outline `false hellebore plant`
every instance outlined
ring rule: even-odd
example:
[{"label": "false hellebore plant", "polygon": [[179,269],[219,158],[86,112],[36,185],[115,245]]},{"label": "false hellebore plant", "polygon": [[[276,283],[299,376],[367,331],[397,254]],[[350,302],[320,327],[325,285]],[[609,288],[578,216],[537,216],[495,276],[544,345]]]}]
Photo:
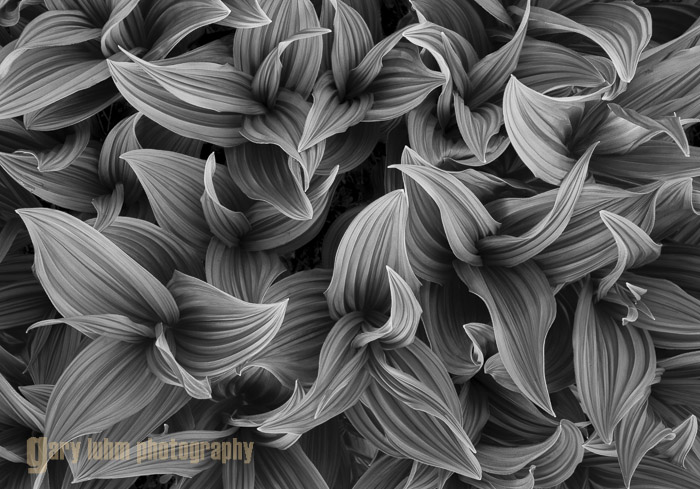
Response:
[{"label": "false hellebore plant", "polygon": [[[700,186],[700,42],[700,6],[697,2],[496,0],[21,0],[0,2],[0,487],[15,489],[126,489],[156,482],[181,489],[533,489],[700,488]],[[142,457],[139,445],[207,446],[195,457]],[[83,447],[102,440],[123,443],[126,457],[95,457]],[[234,439],[252,448],[252,458],[217,456],[213,445]]]}]

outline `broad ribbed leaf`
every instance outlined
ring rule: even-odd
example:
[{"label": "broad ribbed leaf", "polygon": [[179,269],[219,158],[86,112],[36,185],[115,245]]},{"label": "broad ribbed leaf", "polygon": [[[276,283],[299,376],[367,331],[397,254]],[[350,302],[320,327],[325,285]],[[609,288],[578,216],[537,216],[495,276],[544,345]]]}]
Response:
[{"label": "broad ribbed leaf", "polygon": [[477,458],[485,471],[491,474],[506,475],[513,474],[529,465],[537,467],[534,472],[537,487],[552,487],[568,478],[583,458],[583,438],[578,428],[571,422],[567,420],[562,420],[555,432],[540,443],[510,447],[506,446],[489,445],[484,443],[477,445]]},{"label": "broad ribbed leaf", "polygon": [[200,199],[204,191],[204,177],[205,161],[170,151],[148,150],[133,150],[121,155],[136,174],[148,197],[155,216],[160,226],[184,242],[198,249],[205,248],[211,236],[204,216]]},{"label": "broad ribbed leaf", "polygon": [[505,125],[511,142],[520,157],[534,175],[548,183],[558,185],[569,172],[576,160],[570,156],[570,151],[566,144],[574,129],[571,121],[582,113],[583,105],[579,102],[553,98],[530,89],[512,75],[504,92],[503,107]]},{"label": "broad ribbed leaf", "polygon": [[261,367],[269,371],[289,388],[293,388],[296,380],[304,386],[312,385],[318,374],[319,357],[323,343],[334,325],[330,315],[325,297],[323,293],[327,288],[331,278],[331,270],[317,269],[298,272],[275,283],[265,292],[263,303],[273,303],[289,299],[283,324],[276,336],[258,357],[250,361],[248,365]]},{"label": "broad ribbed leaf", "polygon": [[158,226],[145,220],[128,217],[118,217],[101,232],[162,283],[167,284],[175,270],[197,277],[205,277],[201,259],[195,251]]},{"label": "broad ribbed leaf", "polygon": [[685,156],[673,142],[653,139],[623,154],[614,154],[596,155],[591,164],[591,172],[597,176],[616,183],[626,184],[643,184],[661,180],[665,181],[683,178],[700,176],[700,149],[696,146],[689,146],[689,156]]},{"label": "broad ribbed leaf", "polygon": [[[474,335],[466,334],[463,326],[479,318],[480,309],[478,299],[455,277],[443,286],[430,282],[425,283],[421,288],[420,299],[424,311],[423,318],[426,333],[432,349],[441,360],[449,372],[454,375],[459,376],[460,380],[467,380],[472,377],[480,370],[485,360],[485,353],[482,349],[482,345]],[[490,329],[493,335],[491,326],[481,325]]]},{"label": "broad ribbed leaf", "polygon": [[413,463],[408,459],[396,458],[381,454],[373,460],[368,469],[356,483],[352,489],[393,489],[406,487]]},{"label": "broad ribbed leaf", "polygon": [[478,251],[483,257],[484,262],[490,265],[507,266],[516,266],[534,257],[551,244],[561,235],[568,224],[574,212],[575,206],[582,191],[587,174],[588,164],[596,145],[592,145],[578,161],[562,182],[551,210],[539,223],[518,237],[501,235],[483,237],[477,244]]},{"label": "broad ribbed leaf", "polygon": [[470,95],[467,100],[470,106],[476,108],[481,106],[487,101],[500,92],[509,77],[516,68],[527,30],[530,13],[531,2],[528,0],[519,26],[511,40],[498,50],[485,56],[469,69],[468,75],[471,82]]},{"label": "broad ribbed leaf", "polygon": [[602,141],[600,148],[602,153],[626,153],[652,138],[662,134],[670,138],[678,147],[687,158],[690,154],[689,142],[683,128],[684,120],[675,115],[653,118],[628,108],[624,108],[616,104],[610,103],[608,107],[612,113],[605,122],[601,123],[591,137],[595,139],[599,137]]},{"label": "broad ribbed leaf", "polygon": [[184,102],[167,91],[138,65],[134,63],[108,61],[109,71],[120,92],[129,103],[149,118],[175,133],[189,138],[198,139],[226,147],[242,143],[246,140],[240,135],[240,128],[242,124],[242,118],[240,114],[218,112],[201,108]]},{"label": "broad ribbed leaf", "polygon": [[298,150],[304,127],[311,105],[296,93],[285,90],[281,90],[278,95],[278,99],[274,108],[263,115],[245,118],[241,134],[251,142],[263,145],[272,144],[280,147],[283,151],[300,164],[303,173],[302,188],[307,191],[311,179],[319,165],[326,145],[323,141],[308,149],[302,151]]},{"label": "broad ribbed leaf", "polygon": [[322,476],[298,443],[297,444],[286,450],[277,450],[261,446],[255,447],[255,467],[256,471],[255,484],[255,489],[274,489],[283,487],[291,489],[329,489]]},{"label": "broad ribbed leaf", "polygon": [[331,56],[332,76],[338,92],[338,99],[344,100],[347,90],[350,71],[357,67],[374,45],[372,36],[364,20],[355,9],[340,0],[330,0],[336,10],[333,23],[333,31],[334,35]]},{"label": "broad ribbed leaf", "polygon": [[229,173],[238,186],[252,199],[261,200],[269,203],[279,212],[292,219],[301,221],[311,219],[313,215],[313,209],[310,201],[301,183],[297,181],[297,176],[293,169],[300,165],[279,147],[271,144],[260,144],[246,143],[232,148],[227,148],[225,153]]},{"label": "broad ribbed leaf", "polygon": [[[635,472],[631,487],[646,489],[672,489],[697,487],[700,483],[700,477],[695,473],[654,457],[645,457],[640,463]],[[620,467],[615,459],[604,457],[596,456],[594,457],[587,457],[583,464],[589,469],[590,483],[601,488],[625,488]]]},{"label": "broad ribbed leaf", "polygon": [[660,348],[673,349],[692,349],[700,347],[700,334],[698,334],[698,324],[700,324],[700,301],[688,294],[671,281],[665,279],[648,277],[626,271],[620,279],[646,291],[639,302],[653,315],[642,314],[633,322],[634,327],[648,330],[651,334],[655,345]]},{"label": "broad ribbed leaf", "polygon": [[391,297],[391,306],[390,317],[384,325],[378,328],[373,328],[358,335],[353,342],[354,347],[359,348],[373,341],[379,341],[385,350],[405,347],[413,342],[422,313],[422,309],[409,285],[397,273],[388,266],[386,268],[388,274]]},{"label": "broad ribbed leaf", "polygon": [[370,157],[377,143],[382,136],[380,123],[363,123],[348,128],[345,132],[327,137],[323,158],[317,170],[317,175],[326,175],[338,165],[340,175],[357,167]]},{"label": "broad ribbed leaf", "polygon": [[470,3],[457,0],[411,0],[411,4],[421,16],[429,21],[447,28],[458,33],[468,41],[481,56],[485,55],[489,47],[489,43],[483,23],[476,8]]},{"label": "broad ribbed leaf", "polygon": [[[313,6],[309,0],[296,0],[280,2],[276,0],[258,0],[259,5],[271,21],[268,25],[252,29],[242,29],[237,31],[234,39],[233,50],[234,66],[251,75],[255,74],[268,54],[282,42],[303,29],[321,27]],[[314,37],[296,42],[286,50],[281,59],[283,67],[281,79],[281,86],[298,93],[305,99],[310,94],[317,77],[321,60],[323,44],[321,38]]]},{"label": "broad ribbed leaf", "polygon": [[225,19],[219,21],[218,24],[239,29],[251,29],[264,26],[272,22],[271,21],[259,4],[258,0],[221,0],[231,12]]},{"label": "broad ribbed leaf", "polygon": [[466,263],[477,265],[482,264],[475,243],[483,237],[496,232],[499,224],[491,216],[481,203],[471,191],[450,173],[438,169],[429,165],[416,153],[407,146],[402,157],[402,165],[394,166],[414,180],[425,190],[436,203],[440,211],[440,215],[450,247],[457,258]]},{"label": "broad ribbed leaf", "polygon": [[618,215],[602,210],[599,215],[613,236],[618,249],[618,258],[614,268],[600,281],[596,297],[598,301],[605,296],[626,269],[638,267],[657,259],[660,254],[661,246],[653,241],[645,232],[633,223]]},{"label": "broad ribbed leaf", "polygon": [[396,47],[382,58],[383,67],[365,91],[373,95],[373,104],[365,116],[365,122],[373,122],[389,120],[402,116],[419,105],[433,90],[447,81],[443,75],[428,69],[422,62],[417,49],[405,47]]},{"label": "broad ribbed leaf", "polygon": [[[653,229],[655,217],[655,203],[660,192],[660,185],[656,184],[627,191],[616,187],[594,184],[584,184],[569,223],[562,234],[550,245],[538,254],[534,259],[546,274],[551,283],[557,285],[574,282],[599,269],[614,263],[617,257],[617,248],[614,240],[598,214],[602,209],[622,216],[635,224],[648,233]],[[527,199],[515,198],[500,199],[490,203],[487,207],[491,215],[501,223],[501,232],[513,235],[524,233],[531,228],[530,221],[541,221],[552,208],[557,195],[557,190],[550,190]]]},{"label": "broad ribbed leaf", "polygon": [[[212,234],[228,246],[237,246],[242,238],[250,229],[250,225],[244,213],[230,208],[219,197],[217,189],[222,190],[222,198],[231,196],[228,192],[234,185],[226,169],[221,169],[216,173],[217,166],[213,152],[206,161],[204,176],[204,186],[205,190],[200,200],[205,218]],[[232,161],[231,167],[235,165]]]},{"label": "broad ribbed leaf", "polygon": [[100,315],[90,315],[68,318],[52,319],[36,322],[28,330],[40,327],[62,324],[72,327],[92,339],[103,337],[129,343],[141,343],[146,338],[155,338],[155,334],[153,328],[134,322],[127,317],[116,314],[104,314]]},{"label": "broad ribbed leaf", "polygon": [[205,267],[206,271],[207,282],[221,290],[239,299],[249,302],[259,303],[274,280],[287,270],[276,253],[267,251],[249,251],[235,247],[228,247],[221,241],[213,238],[207,250]]},{"label": "broad ribbed leaf", "polygon": [[[91,450],[87,450],[90,437],[95,444],[104,441],[112,441],[127,442],[130,446],[134,446],[143,441],[148,436],[160,431],[168,432],[163,429],[163,424],[184,407],[191,399],[181,387],[164,386],[150,403],[140,411],[121,421],[109,428],[98,433],[79,438],[74,441],[82,443],[77,462],[67,458],[73,477],[86,480],[92,479],[110,468],[109,459],[119,460],[119,451],[115,448],[113,456],[102,460],[95,458]],[[180,431],[179,425],[173,431]],[[174,427],[170,426],[170,432]]]},{"label": "broad ribbed leaf", "polygon": [[121,314],[141,323],[151,324],[161,321],[167,324],[174,324],[178,317],[177,305],[166,288],[117,246],[91,227],[68,214],[52,209],[23,209],[18,211],[28,229],[34,245],[36,274],[57,310],[65,317],[106,314]]},{"label": "broad ribbed leaf", "polygon": [[252,92],[255,99],[265,104],[269,109],[275,105],[280,87],[283,67],[281,60],[281,56],[289,46],[296,41],[313,38],[331,32],[331,30],[317,27],[311,28],[303,29],[292,36],[279,43],[280,44],[268,54],[258,69],[252,81]]},{"label": "broad ribbed leaf", "polygon": [[44,412],[19,394],[3,375],[0,375],[0,405],[2,409],[0,416],[0,421],[5,426],[23,426],[39,432],[44,431]]},{"label": "broad ribbed leaf", "polygon": [[417,341],[405,348],[387,352],[387,364],[398,372],[404,372],[399,380],[389,374],[380,376],[376,366],[372,369],[376,382],[370,385],[361,400],[371,411],[377,423],[376,428],[383,434],[382,438],[392,446],[394,451],[419,462],[477,479],[481,478],[481,468],[474,455],[474,447],[461,425],[459,402],[448,375],[438,358],[423,344]]},{"label": "broad ribbed leaf", "polygon": [[655,417],[649,408],[647,403],[644,399],[636,405],[621,421],[615,429],[614,436],[616,449],[626,487],[630,487],[632,477],[639,463],[648,452],[661,442],[671,440],[675,437],[672,430],[664,426],[659,419]]},{"label": "broad ribbed leaf", "polygon": [[658,361],[657,366],[663,369],[659,383],[652,386],[652,396],[667,405],[698,405],[700,398],[700,356],[700,352],[693,351]]},{"label": "broad ribbed leaf", "polygon": [[408,202],[403,191],[394,191],[375,201],[362,211],[352,222],[343,236],[336,255],[332,281],[326,293],[331,313],[334,318],[339,318],[353,311],[387,311],[391,305],[389,279],[384,267],[389,266],[403,278],[412,290],[417,290],[419,283],[411,268],[406,251],[405,232]]},{"label": "broad ribbed leaf", "polygon": [[221,0],[191,0],[184,3],[178,0],[162,0],[158,2],[148,3],[144,6],[144,25],[148,27],[146,31],[148,43],[151,47],[144,58],[148,60],[160,59],[166,57],[179,42],[195,30],[220,21],[228,17],[230,11]]},{"label": "broad ribbed leaf", "polygon": [[61,207],[81,212],[94,213],[95,209],[92,204],[92,200],[111,191],[98,178],[97,162],[99,154],[96,144],[90,144],[70,165],[59,172],[42,172],[37,169],[37,159],[32,155],[17,153],[12,154],[0,153],[0,166],[20,185],[40,198]]},{"label": "broad ribbed leaf", "polygon": [[166,335],[165,329],[162,323],[157,324],[155,330],[156,340],[154,344],[147,352],[147,359],[149,368],[153,374],[157,376],[159,380],[166,384],[174,386],[183,387],[186,393],[194,399],[212,399],[212,390],[208,378],[200,379],[196,378],[180,365],[174,355],[175,347],[175,342],[170,332]]},{"label": "broad ribbed leaf", "polygon": [[126,53],[129,57],[133,61],[167,91],[182,101],[186,104],[217,112],[230,112],[248,115],[261,114],[265,112],[264,106],[253,98],[252,85],[253,77],[226,64],[195,62],[163,65],[142,60],[133,55]]},{"label": "broad ribbed leaf", "polygon": [[616,76],[612,62],[602,57],[593,57],[589,55],[583,55],[565,46],[528,37],[524,41],[516,69],[512,73],[521,83],[538,92],[546,94],[550,92],[559,93],[563,96],[587,93],[592,99],[609,90]]},{"label": "broad ribbed leaf", "polygon": [[318,176],[313,179],[307,193],[313,209],[313,218],[305,221],[294,220],[282,214],[273,206],[265,202],[258,202],[252,205],[246,214],[252,229],[245,237],[241,246],[245,249],[252,251],[274,250],[277,254],[284,254],[295,250],[312,240],[320,231],[323,227],[332,197],[338,171],[337,167],[327,176]]},{"label": "broad ribbed leaf", "polygon": [[[191,477],[205,470],[217,462],[212,460],[213,442],[219,440],[223,442],[230,442],[229,438],[235,429],[230,429],[219,431],[203,431],[205,430],[175,432],[157,435],[149,437],[150,443],[167,444],[169,448],[157,456],[150,456],[144,452],[144,447],[139,443],[130,443],[129,449],[124,457],[114,457],[103,462],[98,469],[76,477],[74,482],[82,482],[96,478],[121,478],[163,474],[173,474],[185,477]],[[185,443],[189,446],[197,442],[201,449],[198,453],[198,457],[189,456],[183,460],[179,457],[180,449],[180,443]]]},{"label": "broad ribbed leaf", "polygon": [[344,133],[351,127],[361,122],[374,102],[372,94],[363,94],[352,100],[343,100],[337,88],[333,86],[333,80],[330,72],[325,72],[318,80],[314,89],[314,102],[306,119],[303,132],[298,147],[299,151],[303,151],[336,134]]},{"label": "broad ribbed leaf", "polygon": [[124,188],[122,184],[118,183],[114,190],[110,193],[97,197],[92,202],[94,207],[97,212],[97,216],[93,225],[95,229],[101,232],[113,222],[118,217],[122,210],[124,205]]},{"label": "broad ribbed leaf", "polygon": [[318,367],[319,376],[306,393],[298,382],[295,386],[295,393],[286,404],[257,429],[264,433],[291,433],[302,434],[343,412],[356,403],[370,382],[370,377],[366,367],[368,356],[367,348],[356,349],[351,346],[352,339],[361,331],[364,320],[361,313],[350,313],[342,317],[335,325],[326,338],[321,349]]},{"label": "broad ribbed leaf", "polygon": [[634,406],[648,395],[650,387],[654,379],[656,360],[654,345],[648,333],[631,326],[621,326],[618,321],[599,305],[593,303],[593,289],[590,281],[586,281],[579,299],[574,320],[573,342],[576,379],[582,406],[602,439],[607,443],[611,442],[615,426],[627,415]]},{"label": "broad ribbed leaf", "polygon": [[642,52],[651,39],[651,16],[647,9],[628,1],[621,1],[616,3],[596,4],[590,3],[565,16],[540,7],[533,7],[530,16],[530,28],[547,33],[572,33],[584,36],[598,44],[612,60],[622,81],[627,82],[632,80]]},{"label": "broad ribbed leaf", "polygon": [[180,312],[180,321],[172,328],[177,348],[174,356],[188,371],[197,376],[218,376],[230,372],[261,353],[279,331],[284,317],[287,301],[266,305],[249,303],[231,296],[208,284],[192,277],[176,272],[168,287],[178,305]]},{"label": "broad ribbed leaf", "polygon": [[498,135],[503,124],[503,114],[502,107],[495,104],[488,103],[481,106],[473,111],[471,111],[464,101],[458,94],[454,94],[453,103],[457,124],[462,137],[472,153],[483,163],[488,163],[487,150],[491,147],[497,147],[498,143],[493,141]]},{"label": "broad ribbed leaf", "polygon": [[100,338],[88,345],[71,363],[56,384],[48,404],[45,433],[49,442],[65,443],[79,436],[101,431],[138,412],[146,406],[157,396],[163,385],[148,369],[145,352],[146,344],[138,345]]},{"label": "broad ribbed leaf", "polygon": [[497,346],[506,369],[521,392],[530,400],[552,415],[553,411],[546,384],[544,350],[546,336],[555,318],[556,306],[554,295],[544,274],[534,262],[529,261],[512,268],[492,267],[477,268],[460,262],[455,266],[458,274],[471,291],[477,295],[486,303],[492,318]]},{"label": "broad ribbed leaf", "polygon": [[29,50],[16,59],[6,74],[0,76],[0,118],[5,119],[15,117],[44,107],[78,91],[94,85],[108,78],[109,72],[105,58],[97,57],[88,50],[76,45],[71,46],[51,47]]},{"label": "broad ribbed leaf", "polygon": [[34,49],[61,46],[68,46],[100,38],[102,30],[92,24],[85,13],[75,10],[64,10],[62,11],[51,11],[45,12],[33,19],[22,31],[12,51],[0,62],[0,76],[6,75],[12,68],[12,64],[29,50]]},{"label": "broad ribbed leaf", "polygon": [[393,50],[396,45],[402,40],[403,35],[407,28],[398,30],[373,46],[357,67],[351,70],[349,80],[347,84],[349,90],[347,97],[352,98],[366,92],[369,86],[376,78],[382,69],[384,57]]}]

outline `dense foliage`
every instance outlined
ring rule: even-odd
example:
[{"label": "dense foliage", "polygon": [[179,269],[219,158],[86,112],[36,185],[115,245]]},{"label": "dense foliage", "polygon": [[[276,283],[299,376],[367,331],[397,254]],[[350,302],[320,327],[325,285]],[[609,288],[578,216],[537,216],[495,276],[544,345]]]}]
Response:
[{"label": "dense foliage", "polygon": [[[700,5],[697,1],[511,0],[0,0],[0,487],[12,489],[121,489],[158,482],[183,489],[319,489],[700,488],[700,149],[695,124],[700,121]],[[212,443],[233,438],[254,445],[252,462],[239,457],[224,463],[212,457],[138,460],[136,450],[141,442]],[[128,442],[130,458],[102,460],[68,448],[89,439]],[[49,457],[65,444],[65,459],[37,460],[28,439],[46,439]]]}]

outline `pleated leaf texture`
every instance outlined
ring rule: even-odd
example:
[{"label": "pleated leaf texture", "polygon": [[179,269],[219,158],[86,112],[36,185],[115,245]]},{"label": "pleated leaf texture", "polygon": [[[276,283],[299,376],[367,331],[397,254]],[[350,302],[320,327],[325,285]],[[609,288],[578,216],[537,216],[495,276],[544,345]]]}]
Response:
[{"label": "pleated leaf texture", "polygon": [[700,480],[700,2],[667,0],[24,0],[0,2],[0,489],[697,489]]}]

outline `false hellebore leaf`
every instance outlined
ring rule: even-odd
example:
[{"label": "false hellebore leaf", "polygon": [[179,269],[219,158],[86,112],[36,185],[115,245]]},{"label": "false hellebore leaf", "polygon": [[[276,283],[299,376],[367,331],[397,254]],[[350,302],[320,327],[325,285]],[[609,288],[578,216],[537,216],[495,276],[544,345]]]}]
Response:
[{"label": "false hellebore leaf", "polygon": [[623,82],[630,82],[635,74],[636,68],[643,51],[651,39],[652,19],[648,10],[629,1],[621,1],[613,3],[587,3],[565,16],[541,7],[533,7],[530,16],[530,28],[539,33],[547,34],[556,33],[575,33],[586,37],[600,46],[610,58]]},{"label": "false hellebore leaf", "polygon": [[291,433],[302,434],[343,412],[356,403],[365,390],[370,381],[369,373],[365,367],[368,359],[368,347],[357,349],[352,346],[352,340],[361,331],[364,321],[362,313],[355,312],[342,316],[328,334],[321,349],[318,367],[318,377],[306,393],[299,383],[296,384],[294,393],[288,402],[257,429],[264,433]]},{"label": "false hellebore leaf", "polygon": [[402,165],[393,166],[418,183],[435,202],[440,210],[440,215],[450,247],[457,258],[466,263],[477,265],[482,264],[475,243],[486,235],[492,234],[497,230],[499,225],[491,216],[482,204],[470,190],[455,177],[449,173],[429,165],[414,151],[406,147],[402,159]]},{"label": "false hellebore leaf", "polygon": [[285,313],[287,301],[271,304],[252,304],[231,296],[211,285],[192,277],[176,272],[168,286],[179,308],[180,321],[171,328],[176,347],[174,354],[178,362],[194,375],[215,377],[222,376],[240,367],[247,361],[258,356],[272,340],[281,327]]},{"label": "false hellebore leaf", "polygon": [[271,19],[266,14],[259,4],[258,0],[222,0],[225,5],[231,11],[228,17],[218,22],[220,24],[228,27],[232,27],[240,29],[249,29],[263,26],[271,23]]},{"label": "false hellebore leaf", "polygon": [[391,304],[390,278],[385,272],[385,266],[391,267],[408,285],[412,290],[417,291],[419,283],[408,261],[405,239],[408,204],[405,193],[401,190],[396,190],[375,201],[362,211],[352,222],[343,236],[336,255],[332,281],[326,293],[332,317],[339,318],[353,311],[373,311],[384,312],[388,310]]},{"label": "false hellebore leaf", "polygon": [[509,267],[518,265],[536,256],[559,237],[568,225],[581,192],[587,175],[588,164],[596,146],[594,143],[578,161],[562,182],[557,194],[552,210],[536,225],[519,237],[499,235],[483,237],[477,244],[478,251],[483,257],[484,262],[490,265],[496,265]]},{"label": "false hellebore leaf", "polygon": [[153,325],[158,322],[174,324],[179,316],[177,305],[165,287],[116,245],[89,225],[61,211],[50,209],[22,209],[17,211],[26,225],[35,248],[35,268],[37,276],[55,307],[66,318],[85,315],[120,314],[142,324]]},{"label": "false hellebore leaf", "polygon": [[204,217],[200,199],[204,191],[204,177],[205,161],[174,152],[146,149],[129,151],[120,157],[129,164],[143,186],[159,225],[186,243],[197,249],[204,249],[209,242],[210,232]]},{"label": "false hellebore leaf", "polygon": [[553,292],[543,272],[532,260],[512,268],[492,267],[475,267],[457,261],[455,267],[459,276],[469,288],[485,302],[490,312],[494,327],[495,338],[504,366],[519,389],[526,397],[548,413],[554,415],[546,384],[545,371],[545,340],[556,314],[556,305]]},{"label": "false hellebore leaf", "polygon": [[575,163],[566,144],[573,131],[572,120],[581,115],[583,111],[583,102],[555,98],[544,95],[529,88],[512,76],[505,89],[503,101],[503,109],[505,124],[510,140],[521,159],[534,175],[548,183],[558,185]]},{"label": "false hellebore leaf", "polygon": [[606,310],[603,303],[595,304],[593,300],[593,288],[590,280],[586,280],[579,298],[575,316],[573,336],[575,373],[582,406],[600,437],[608,444],[612,442],[614,429],[636,404],[648,397],[655,373],[656,359],[654,345],[648,332],[629,325],[621,326],[614,316]]},{"label": "false hellebore leaf", "polygon": [[447,372],[437,356],[419,339],[412,344],[402,349],[390,350],[381,355],[381,350],[374,345],[369,369],[374,380],[361,398],[362,403],[369,408],[376,421],[372,429],[392,447],[392,451],[422,463],[454,472],[475,479],[481,479],[481,468],[474,454],[474,446],[464,430],[459,399]]}]

